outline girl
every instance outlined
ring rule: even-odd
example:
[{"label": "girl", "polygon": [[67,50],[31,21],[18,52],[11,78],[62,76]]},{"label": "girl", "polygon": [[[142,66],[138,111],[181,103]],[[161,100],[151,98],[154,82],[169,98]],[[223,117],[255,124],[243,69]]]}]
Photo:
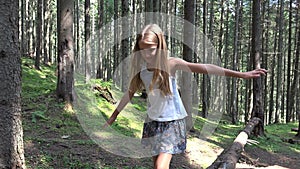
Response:
[{"label": "girl", "polygon": [[268,72],[264,69],[259,69],[247,72],[240,72],[227,69],[211,64],[200,64],[187,62],[179,58],[168,57],[168,52],[166,43],[161,29],[155,24],[151,24],[146,26],[138,36],[136,42],[133,52],[133,56],[131,62],[131,79],[128,91],[125,93],[117,107],[111,116],[108,120],[106,125],[111,125],[115,120],[121,111],[131,99],[136,91],[139,91],[145,88],[148,95],[148,102],[147,117],[144,125],[142,137],[142,144],[146,147],[150,148],[153,156],[154,169],[168,169],[173,154],[183,153],[186,148],[186,125],[185,118],[187,115],[177,90],[176,83],[175,74],[177,70],[207,74],[222,75],[246,79],[258,77]]}]

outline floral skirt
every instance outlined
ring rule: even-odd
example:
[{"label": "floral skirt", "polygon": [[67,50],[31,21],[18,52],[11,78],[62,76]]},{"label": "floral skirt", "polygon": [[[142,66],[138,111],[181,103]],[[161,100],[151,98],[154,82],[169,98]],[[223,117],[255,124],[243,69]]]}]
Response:
[{"label": "floral skirt", "polygon": [[155,156],[161,153],[177,154],[185,152],[186,146],[186,124],[185,119],[181,119],[177,120],[169,121],[166,122],[152,121],[145,123],[144,124],[142,138],[142,144],[145,148],[150,149],[152,156]]}]

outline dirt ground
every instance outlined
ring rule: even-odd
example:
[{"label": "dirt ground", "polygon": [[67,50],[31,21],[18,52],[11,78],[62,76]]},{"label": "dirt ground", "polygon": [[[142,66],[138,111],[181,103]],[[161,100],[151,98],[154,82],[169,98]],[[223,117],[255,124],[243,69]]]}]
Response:
[{"label": "dirt ground", "polygon": [[[28,162],[27,165],[28,168],[35,168],[39,165],[39,168],[53,168],[57,169],[64,168],[119,168],[152,168],[152,162],[151,158],[134,159],[115,155],[108,152],[92,142],[88,136],[83,133],[79,133],[68,138],[61,138],[55,130],[51,130],[51,126],[38,126],[40,127],[44,127],[44,132],[37,132],[34,130],[25,130],[24,134],[27,139],[25,139],[25,157]],[[189,137],[187,145],[187,150],[185,154],[175,155],[171,163],[171,168],[194,169],[206,168],[210,164],[217,158],[218,154],[222,153],[223,148],[214,146],[214,148],[207,142],[194,137]],[[237,168],[242,169],[251,168],[294,169],[298,169],[300,165],[300,155],[277,154],[268,152],[259,148],[246,146],[244,155],[241,161],[237,164]]]}]

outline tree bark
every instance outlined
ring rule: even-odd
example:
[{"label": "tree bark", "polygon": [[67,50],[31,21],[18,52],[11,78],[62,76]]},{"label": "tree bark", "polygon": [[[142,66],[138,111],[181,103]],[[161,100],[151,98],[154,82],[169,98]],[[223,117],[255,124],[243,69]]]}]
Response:
[{"label": "tree bark", "polygon": [[91,39],[90,33],[91,35],[90,22],[90,0],[85,0],[85,81],[88,82],[91,78],[91,70],[92,72],[91,64],[92,66],[91,59]]},{"label": "tree bark", "polygon": [[[238,55],[239,39],[239,20],[240,4],[239,0],[236,0],[235,3],[236,7],[235,16],[235,26],[234,35],[235,33],[234,40],[234,51],[232,64],[232,68],[233,70],[237,70]],[[236,82],[237,82],[236,78],[232,78],[232,83],[231,98],[230,100],[231,102],[230,106],[231,108],[232,124],[236,124],[238,122],[238,118],[237,99],[237,87]]]},{"label": "tree bark", "polygon": [[73,28],[73,18],[74,4],[74,0],[67,0],[69,1],[62,0],[58,0],[58,27],[58,75],[57,88],[56,90],[58,98],[62,98],[66,103],[72,103],[74,96],[74,51]]},{"label": "tree bark", "polygon": [[[251,56],[254,70],[260,68],[260,58],[262,53],[261,52],[261,29],[260,8],[260,0],[255,0],[253,1],[253,5],[252,16],[253,14],[252,21],[252,41],[251,43],[252,47],[251,52]],[[263,109],[262,90],[261,84],[262,82],[261,77],[258,78],[254,79],[253,80],[253,103],[252,118],[257,117],[261,119],[262,123],[261,123],[256,127],[254,132],[256,136],[263,136],[264,134],[264,113]]]},{"label": "tree bark", "polygon": [[260,119],[255,117],[256,118],[252,118],[247,124],[243,131],[239,133],[239,134],[234,141],[231,146],[230,146],[221,153],[217,158],[207,169],[221,169],[225,168],[228,169],[235,169],[236,165],[237,162],[240,157],[241,153],[244,151],[244,147],[247,142],[248,137],[252,134],[251,133],[256,126],[261,123],[261,120]]},{"label": "tree bark", "polygon": [[0,69],[0,142],[0,168],[4,168],[21,169],[26,168],[25,164],[23,140],[23,133],[21,117],[21,60],[19,48],[18,27],[19,1],[11,0],[1,0],[0,3]]},{"label": "tree bark", "polygon": [[[187,72],[183,72],[182,75],[182,97],[183,103],[188,114],[187,123],[187,128],[190,129],[193,127],[192,118],[192,74]],[[193,62],[193,52],[191,48],[194,44],[194,37],[195,33],[193,27],[185,23],[184,28],[184,34],[183,41],[187,44],[183,44],[183,59],[189,62]],[[193,0],[189,0],[191,1],[185,1],[184,4],[184,19],[188,21],[193,24],[194,24],[195,20],[195,15],[194,11],[195,5],[195,1]]]},{"label": "tree bark", "polygon": [[[128,63],[126,63],[128,59],[126,59],[129,55],[129,30],[128,21],[123,19],[122,22],[122,40],[121,44],[122,56],[121,61],[122,59],[122,73],[121,78],[122,76],[122,81],[121,88],[124,93],[127,89],[127,88],[129,81],[128,82],[129,76],[129,71]],[[128,16],[129,12],[129,4],[128,0],[122,0],[122,17],[124,17]]]},{"label": "tree bark", "polygon": [[37,18],[36,35],[36,44],[37,42],[36,49],[35,66],[35,68],[39,70],[40,68],[40,61],[42,50],[42,40],[43,36],[42,38],[43,30],[42,32],[43,24],[43,19],[42,15],[43,5],[43,0],[38,0],[38,4],[36,5],[38,5],[37,14]]}]

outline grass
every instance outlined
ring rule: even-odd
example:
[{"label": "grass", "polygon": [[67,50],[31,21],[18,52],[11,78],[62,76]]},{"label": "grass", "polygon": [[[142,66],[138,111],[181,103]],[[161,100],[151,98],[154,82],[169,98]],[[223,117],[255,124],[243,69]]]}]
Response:
[{"label": "grass", "polygon": [[[88,84],[84,84],[82,76],[76,74],[76,87],[78,94],[78,104],[74,106],[74,111],[65,108],[64,103],[56,99],[55,94],[56,83],[55,66],[41,66],[41,70],[37,70],[33,68],[34,63],[32,59],[22,58],[22,100],[24,139],[27,151],[25,153],[27,168],[45,168],[49,169],[58,167],[61,168],[91,168],[114,169],[111,165],[122,165],[120,164],[106,164],[107,159],[100,159],[92,161],[83,155],[80,155],[81,152],[75,152],[77,147],[86,147],[93,150],[97,145],[84,134],[89,132],[85,129],[97,130],[111,114],[116,105],[110,103],[99,97],[91,90],[91,86],[98,85],[110,87],[113,94],[116,100],[120,100],[123,94],[110,82],[106,82],[99,80],[93,80]],[[300,153],[300,146],[282,142],[282,138],[292,138],[296,134],[289,130],[298,126],[297,122],[288,124],[277,124],[265,126],[267,137],[253,138],[260,143],[257,145],[248,145],[258,147],[265,150],[276,153],[280,152],[287,153]],[[143,119],[146,113],[146,101],[138,97],[134,97],[131,103],[124,110],[117,119],[117,123],[113,124],[112,128],[119,133],[131,137],[140,137],[143,124]],[[211,146],[220,146],[225,147],[233,141],[240,130],[244,129],[244,125],[231,125],[227,123],[216,123],[197,116],[195,123],[195,128],[200,131],[205,124],[217,125],[215,131],[208,141],[212,143]],[[136,169],[145,169],[142,167],[132,167]],[[74,149],[69,144],[77,146]],[[64,140],[62,136],[68,136]],[[54,148],[61,147],[57,149]]]}]

